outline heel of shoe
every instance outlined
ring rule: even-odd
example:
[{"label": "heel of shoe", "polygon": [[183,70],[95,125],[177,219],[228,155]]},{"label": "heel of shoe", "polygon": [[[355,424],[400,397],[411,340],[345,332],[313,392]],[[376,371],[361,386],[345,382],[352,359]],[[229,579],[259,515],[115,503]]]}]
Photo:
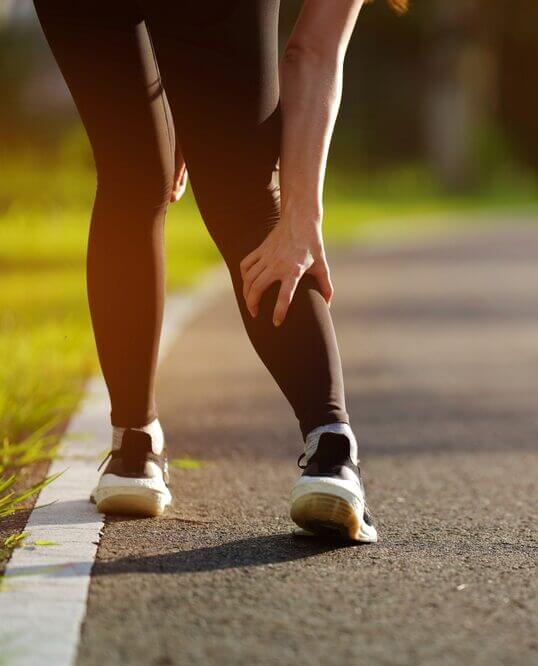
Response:
[{"label": "heel of shoe", "polygon": [[108,515],[128,515],[144,517],[156,517],[162,515],[167,506],[170,504],[170,496],[158,491],[145,488],[110,488],[98,489],[95,494],[96,507],[98,512]]},{"label": "heel of shoe", "polygon": [[360,541],[361,527],[360,517],[354,507],[344,499],[338,496],[327,493],[311,492],[300,496],[293,501],[290,513],[292,519],[298,526],[311,533],[326,536],[339,536],[349,540]]}]

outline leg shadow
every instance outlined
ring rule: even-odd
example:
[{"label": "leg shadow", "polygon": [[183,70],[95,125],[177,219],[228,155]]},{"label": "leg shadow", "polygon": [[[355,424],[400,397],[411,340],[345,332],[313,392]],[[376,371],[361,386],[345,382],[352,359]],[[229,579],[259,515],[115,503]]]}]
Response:
[{"label": "leg shadow", "polygon": [[[156,573],[179,574],[220,570],[267,565],[300,560],[348,547],[350,543],[318,538],[302,538],[287,534],[275,534],[271,535],[255,536],[210,546],[154,555],[126,557],[110,560],[100,560],[96,562],[92,572],[92,576],[114,575],[128,573]],[[357,543],[350,546],[356,547]]]}]

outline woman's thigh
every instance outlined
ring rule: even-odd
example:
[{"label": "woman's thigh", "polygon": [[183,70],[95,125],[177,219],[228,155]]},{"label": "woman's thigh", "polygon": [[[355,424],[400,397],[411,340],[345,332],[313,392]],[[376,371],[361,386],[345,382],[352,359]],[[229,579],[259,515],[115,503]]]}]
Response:
[{"label": "woman's thigh", "polygon": [[174,140],[173,129],[152,47],[142,13],[136,2],[128,0],[33,0],[46,37],[72,95],[91,142],[98,173],[99,185],[109,189],[109,185],[128,202],[130,196],[145,194],[153,199],[163,190],[169,189],[172,181]]},{"label": "woman's thigh", "polygon": [[161,73],[174,118],[177,139],[183,151],[197,202],[209,230],[228,262],[235,263],[262,240],[279,215],[279,192],[276,168],[280,144],[280,120],[278,74],[278,0],[210,0],[196,3],[167,0],[140,0],[156,52]]}]

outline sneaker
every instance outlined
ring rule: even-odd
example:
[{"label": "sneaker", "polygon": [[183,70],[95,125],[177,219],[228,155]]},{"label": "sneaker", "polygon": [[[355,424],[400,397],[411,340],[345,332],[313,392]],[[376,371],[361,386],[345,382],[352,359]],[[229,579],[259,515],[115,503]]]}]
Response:
[{"label": "sneaker", "polygon": [[[339,536],[352,541],[370,543],[377,542],[377,533],[371,513],[366,504],[364,488],[358,463],[356,442],[350,427],[346,424],[337,424],[330,431],[324,430],[328,426],[323,426],[308,434],[305,451],[298,460],[298,465],[304,470],[302,475],[296,482],[291,493],[291,518],[301,529],[295,532],[299,535]],[[305,464],[300,464],[304,458]]]},{"label": "sneaker", "polygon": [[161,515],[171,502],[171,495],[167,486],[169,479],[165,445],[160,445],[161,451],[158,455],[153,449],[151,434],[140,429],[127,428],[122,432],[120,445],[113,448],[101,464],[100,468],[109,461],[96,487],[92,493],[91,499],[96,505],[99,512],[107,514],[136,515],[149,517]]}]

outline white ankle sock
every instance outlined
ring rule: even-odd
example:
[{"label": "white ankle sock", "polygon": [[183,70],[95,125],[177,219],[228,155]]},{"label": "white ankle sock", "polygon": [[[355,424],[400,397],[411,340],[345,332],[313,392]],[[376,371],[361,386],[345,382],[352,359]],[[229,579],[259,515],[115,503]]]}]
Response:
[{"label": "white ankle sock", "polygon": [[[130,429],[148,433],[152,439],[152,452],[158,455],[162,453],[164,446],[164,434],[158,418],[156,418],[151,422],[145,426],[135,427],[131,427]],[[114,450],[120,448],[123,434],[127,428],[123,427],[113,426],[112,441],[112,449]]]},{"label": "white ankle sock", "polygon": [[332,423],[320,426],[309,432],[306,437],[305,448],[305,455],[307,461],[314,455],[321,435],[328,432],[346,435],[350,442],[350,456],[351,460],[354,464],[358,464],[358,445],[354,434],[349,424],[339,422],[337,423]]}]

